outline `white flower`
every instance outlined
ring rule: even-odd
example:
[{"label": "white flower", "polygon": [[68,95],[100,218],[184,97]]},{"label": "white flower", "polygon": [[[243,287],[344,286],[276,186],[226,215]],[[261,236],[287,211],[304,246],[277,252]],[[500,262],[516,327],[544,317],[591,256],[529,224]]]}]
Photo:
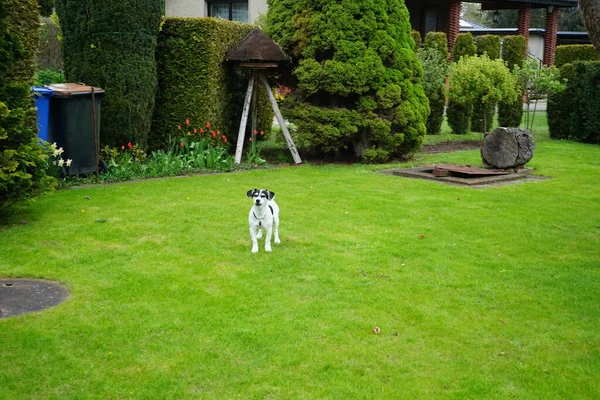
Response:
[{"label": "white flower", "polygon": [[53,153],[54,156],[58,156],[60,154],[59,151],[60,150],[54,150]]},{"label": "white flower", "polygon": [[61,146],[58,150],[58,154],[62,154],[64,151],[62,147]]},{"label": "white flower", "polygon": [[51,150],[55,151],[57,149],[57,145],[55,141],[50,147],[51,147]]},{"label": "white flower", "polygon": [[64,165],[64,161],[62,158],[58,160],[58,166],[62,167]]},{"label": "white flower", "polygon": [[71,165],[72,161],[73,160],[69,159],[66,161],[66,166],[69,167]]}]

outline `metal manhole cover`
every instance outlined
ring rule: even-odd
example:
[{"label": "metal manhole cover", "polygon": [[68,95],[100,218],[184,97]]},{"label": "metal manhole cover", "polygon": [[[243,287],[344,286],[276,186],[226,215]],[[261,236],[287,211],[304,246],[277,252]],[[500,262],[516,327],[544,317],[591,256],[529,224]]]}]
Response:
[{"label": "metal manhole cover", "polygon": [[69,295],[68,290],[63,286],[55,282],[38,279],[0,279],[0,318],[5,318],[13,316],[20,315],[53,307],[61,303],[67,299]]}]

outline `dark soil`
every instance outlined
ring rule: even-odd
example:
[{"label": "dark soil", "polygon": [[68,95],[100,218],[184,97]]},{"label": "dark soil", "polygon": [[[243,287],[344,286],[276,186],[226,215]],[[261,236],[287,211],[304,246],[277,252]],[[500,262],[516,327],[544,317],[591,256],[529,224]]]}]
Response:
[{"label": "dark soil", "polygon": [[431,154],[446,153],[460,151],[464,151],[468,150],[477,149],[481,147],[482,142],[478,140],[471,140],[467,141],[451,141],[445,142],[433,145],[424,145],[420,152],[422,154]]}]

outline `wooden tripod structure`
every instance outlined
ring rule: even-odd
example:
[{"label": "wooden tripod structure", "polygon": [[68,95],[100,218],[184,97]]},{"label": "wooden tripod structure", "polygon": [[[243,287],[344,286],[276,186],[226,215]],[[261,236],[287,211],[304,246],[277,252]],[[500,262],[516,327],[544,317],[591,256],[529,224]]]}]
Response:
[{"label": "wooden tripod structure", "polygon": [[266,69],[278,67],[278,62],[291,60],[272,39],[259,29],[255,29],[231,50],[226,59],[230,61],[238,61],[238,67],[249,68],[253,71],[248,83],[239,130],[236,149],[235,160],[237,164],[241,163],[242,154],[248,118],[251,112],[251,130],[252,140],[256,140],[255,133],[257,126],[257,93],[259,85],[262,84],[268,96],[270,104],[274,112],[289,149],[296,164],[302,163],[301,159],[278,106],[267,78]]}]

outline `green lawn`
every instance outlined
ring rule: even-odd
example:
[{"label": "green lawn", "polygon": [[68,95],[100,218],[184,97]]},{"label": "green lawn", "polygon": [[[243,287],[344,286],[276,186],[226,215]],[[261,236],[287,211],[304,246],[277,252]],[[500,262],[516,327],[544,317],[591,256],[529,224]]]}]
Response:
[{"label": "green lawn", "polygon": [[[71,290],[71,297],[62,305],[40,313],[0,320],[0,399],[182,399],[186,398],[487,399],[600,399],[600,146],[540,140],[530,166],[549,179],[485,189],[465,188],[374,173],[383,166],[308,165],[222,174],[153,180],[61,190],[41,198],[0,229],[0,277],[39,277],[61,281]],[[274,245],[273,253],[251,254],[246,220],[250,204],[244,193],[255,186],[275,190],[281,210],[281,245]],[[450,162],[479,165],[478,150],[419,157],[415,163]]]}]

